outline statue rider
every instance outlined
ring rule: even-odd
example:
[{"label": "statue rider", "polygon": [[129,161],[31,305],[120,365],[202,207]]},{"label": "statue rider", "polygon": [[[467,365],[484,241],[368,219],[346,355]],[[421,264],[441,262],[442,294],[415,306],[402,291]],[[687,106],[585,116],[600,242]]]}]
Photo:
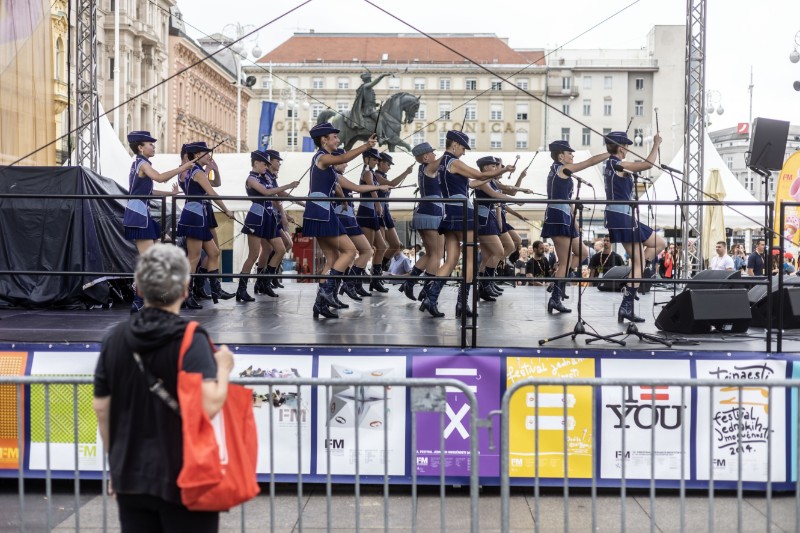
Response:
[{"label": "statue rider", "polygon": [[[369,131],[376,131],[376,123],[379,115],[377,106],[375,93],[373,87],[379,83],[384,77],[392,75],[391,73],[385,73],[380,75],[373,81],[371,72],[366,72],[360,75],[363,84],[356,89],[356,96],[350,116],[352,121],[358,126]],[[379,138],[379,142],[382,137],[381,132],[378,132]]]}]

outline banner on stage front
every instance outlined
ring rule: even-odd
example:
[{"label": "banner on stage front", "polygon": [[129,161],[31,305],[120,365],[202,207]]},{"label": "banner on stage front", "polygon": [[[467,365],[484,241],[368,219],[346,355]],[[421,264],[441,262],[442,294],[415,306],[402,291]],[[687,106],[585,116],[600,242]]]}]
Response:
[{"label": "banner on stage front", "polygon": [[[769,360],[697,360],[697,379],[715,379],[720,381],[722,386],[713,388],[713,400],[709,388],[700,387],[697,394],[696,459],[696,479],[709,480],[710,462],[713,462],[714,480],[738,480],[739,461],[742,462],[742,480],[767,482],[768,442],[771,442],[771,482],[785,481],[786,452],[786,388],[768,387],[769,381],[786,379],[787,361]],[[764,381],[764,387],[724,387],[724,380],[743,379]],[[714,450],[710,458],[709,449]]]},{"label": "banner on stage front", "polygon": [[[800,246],[800,207],[786,206],[784,219],[780,221],[780,210],[782,202],[800,202],[800,152],[796,152],[786,160],[780,173],[775,190],[775,200],[774,229],[777,235],[782,235],[787,239],[786,245]],[[779,242],[772,242],[776,247]]]},{"label": "banner on stage front", "polygon": [[[446,476],[468,476],[470,472],[470,446],[473,438],[478,438],[479,464],[480,476],[499,477],[499,432],[491,433],[483,429],[476,435],[471,434],[470,420],[475,417],[486,419],[491,411],[500,410],[500,357],[466,356],[460,354],[447,356],[415,356],[412,361],[413,378],[457,379],[465,383],[478,398],[478,413],[473,412],[465,394],[461,389],[448,387],[446,391],[446,402],[444,418],[440,412],[418,412],[411,415],[416,417],[417,428],[416,447],[416,467],[418,475],[437,476],[441,473],[441,462],[444,461]],[[440,452],[442,437],[444,441],[444,453]]]},{"label": "banner on stage front", "polygon": [[[681,456],[683,452],[684,476],[688,479],[691,424],[691,389],[672,386],[605,386],[601,388],[601,478],[621,479],[624,465],[626,479],[649,479],[651,475],[651,459],[655,461],[654,474],[656,479],[681,479]],[[689,360],[663,360],[601,359],[600,364],[602,378],[641,378],[644,385],[655,376],[662,379],[687,379],[692,377]]]},{"label": "banner on stage front", "polygon": [[[248,385],[253,391],[253,401],[254,415],[258,436],[258,447],[257,474],[296,474],[300,468],[302,474],[311,474],[311,386],[273,386],[271,390],[268,386]],[[248,354],[239,352],[236,356],[233,375],[243,378],[279,379],[284,378],[311,378],[313,369],[313,357],[309,355],[276,355]],[[298,431],[301,448],[298,450]]]},{"label": "banner on stage front", "polygon": [[[538,387],[525,387],[515,392],[510,401],[509,426],[509,453],[510,475],[514,477],[547,477],[564,478],[565,455],[564,450],[566,441],[568,478],[592,478],[592,444],[595,434],[592,424],[592,387],[564,387],[560,385],[543,385]],[[507,388],[525,378],[595,378],[595,360],[590,358],[563,357],[510,357],[506,359]],[[538,433],[538,466],[536,463]]]},{"label": "banner on stage front", "polygon": [[[25,423],[21,424],[19,419],[20,407],[25,401],[24,387],[19,387],[15,385],[0,385],[0,434],[0,469],[18,469],[20,459],[23,455],[24,449],[20,449],[20,442],[25,443]],[[25,376],[28,352],[0,351],[0,376]],[[22,438],[20,438],[20,427],[22,431]]]},{"label": "banner on stage front", "polygon": [[[330,473],[336,475],[355,475],[357,461],[359,475],[384,475],[384,464],[388,461],[388,475],[405,475],[405,430],[406,392],[405,388],[376,386],[351,386],[343,385],[318,390],[317,397],[318,410],[316,448],[317,474],[322,475],[328,473],[328,460],[330,460]],[[406,377],[406,358],[402,356],[367,356],[357,357],[342,355],[338,356],[319,356],[318,378],[358,379],[401,378]]]}]

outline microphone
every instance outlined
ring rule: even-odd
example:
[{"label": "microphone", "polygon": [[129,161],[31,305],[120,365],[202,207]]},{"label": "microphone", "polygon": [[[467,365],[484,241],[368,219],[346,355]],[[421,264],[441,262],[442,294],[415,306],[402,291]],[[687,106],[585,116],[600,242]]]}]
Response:
[{"label": "microphone", "polygon": [[615,171],[620,172],[626,173],[632,175],[637,179],[639,179],[653,183],[652,179],[645,176],[641,176],[636,172],[632,172],[623,168],[620,164],[614,164],[613,167]]},{"label": "microphone", "polygon": [[673,168],[666,165],[661,165],[661,168],[666,171],[678,174],[683,175],[683,172]]},{"label": "microphone", "polygon": [[575,179],[580,183],[589,187],[594,188],[592,184],[586,180],[580,177],[575,174],[570,170],[564,167],[563,172],[567,177],[570,177]]}]

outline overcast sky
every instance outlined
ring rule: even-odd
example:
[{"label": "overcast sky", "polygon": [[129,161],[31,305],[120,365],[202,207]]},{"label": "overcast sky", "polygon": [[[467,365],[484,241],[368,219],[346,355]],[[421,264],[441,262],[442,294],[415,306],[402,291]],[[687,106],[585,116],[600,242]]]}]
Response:
[{"label": "overcast sky", "polygon": [[[570,48],[639,48],[645,45],[645,37],[653,25],[685,24],[686,1],[681,0],[572,0],[565,2],[510,0],[443,2],[427,0],[373,0],[376,4],[427,33],[491,33],[507,38],[513,48],[549,48],[566,43],[606,19],[610,19],[566,46]],[[793,81],[800,80],[800,63],[792,64],[788,56],[796,46],[795,37],[800,31],[800,0],[707,0],[707,21],[706,89],[719,91],[725,112],[712,120],[710,131],[748,121],[750,68],[752,64],[754,76],[753,117],[762,116],[800,124],[800,93],[792,88]],[[295,32],[385,32],[410,33],[414,30],[361,0],[314,0],[259,32],[258,42],[264,54],[286,40]],[[260,26],[303,2],[299,0],[213,0],[178,0],[189,34],[196,37],[220,31],[225,24],[236,22]]]}]

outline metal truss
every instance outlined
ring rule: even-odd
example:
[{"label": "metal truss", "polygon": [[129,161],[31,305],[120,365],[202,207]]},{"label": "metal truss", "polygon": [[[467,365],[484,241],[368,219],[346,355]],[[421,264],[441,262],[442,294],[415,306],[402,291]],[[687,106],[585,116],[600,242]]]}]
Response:
[{"label": "metal truss", "polygon": [[97,36],[96,29],[97,9],[96,0],[77,0],[76,49],[76,143],[77,165],[87,167],[93,170],[98,170],[98,153],[99,141],[98,122],[97,118],[99,109],[97,89]]}]

